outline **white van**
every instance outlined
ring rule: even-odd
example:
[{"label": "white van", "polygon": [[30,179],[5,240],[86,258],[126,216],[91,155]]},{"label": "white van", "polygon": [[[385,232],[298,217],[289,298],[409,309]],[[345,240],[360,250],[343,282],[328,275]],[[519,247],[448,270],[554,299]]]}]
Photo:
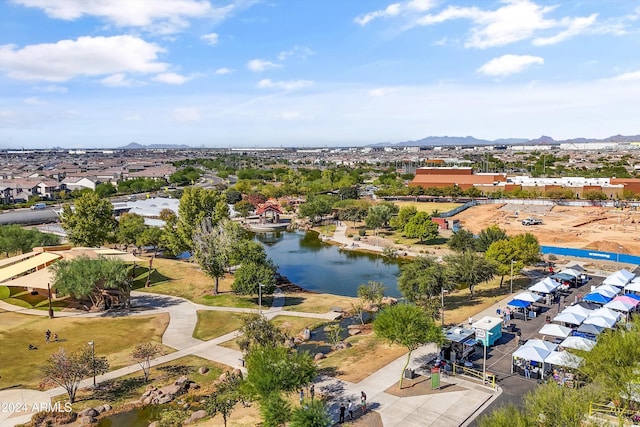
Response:
[{"label": "white van", "polygon": [[38,210],[47,208],[45,203],[36,203],[29,208],[32,210]]}]

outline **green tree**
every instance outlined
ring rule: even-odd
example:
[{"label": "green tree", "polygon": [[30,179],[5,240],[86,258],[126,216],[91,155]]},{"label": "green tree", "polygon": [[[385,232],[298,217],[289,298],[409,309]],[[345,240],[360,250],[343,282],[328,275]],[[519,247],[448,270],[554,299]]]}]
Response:
[{"label": "green tree", "polygon": [[96,247],[101,245],[106,241],[109,234],[115,230],[116,225],[116,221],[113,216],[113,206],[108,200],[99,198],[97,194],[93,192],[86,192],[75,201],[73,210],[69,205],[64,205],[61,218],[61,224],[67,235],[70,242],[76,245],[92,247]]},{"label": "green tree", "polygon": [[533,417],[526,413],[516,406],[510,403],[501,406],[487,414],[480,417],[478,421],[478,427],[535,427],[540,425],[534,422]]},{"label": "green tree", "polygon": [[241,216],[246,219],[249,215],[250,212],[254,210],[254,209],[253,205],[249,202],[245,200],[241,200],[234,205],[234,210]]},{"label": "green tree", "polygon": [[480,232],[476,241],[476,250],[480,252],[485,252],[492,243],[499,240],[507,239],[508,237],[505,231],[501,229],[498,225],[492,225],[480,231]]},{"label": "green tree", "polygon": [[345,186],[347,187],[342,187],[338,189],[338,193],[340,197],[340,200],[355,199],[359,199],[358,188],[354,186]]},{"label": "green tree", "polygon": [[266,427],[278,427],[283,426],[288,422],[291,417],[291,404],[283,398],[281,394],[277,392],[273,392],[261,400],[260,411],[264,421],[263,426]]},{"label": "green tree", "polygon": [[92,259],[85,256],[81,256],[71,260],[61,260],[52,265],[54,276],[53,286],[60,295],[70,295],[76,298],[89,298],[95,308],[104,301],[103,289],[118,289],[123,297],[124,302],[128,305],[130,289],[128,266],[120,260],[102,258]]},{"label": "green tree", "polygon": [[524,265],[529,265],[537,262],[540,258],[540,246],[536,237],[530,233],[526,233],[513,236],[510,238],[516,255],[516,259],[521,260]]},{"label": "green tree", "polygon": [[396,230],[404,230],[406,224],[418,213],[417,209],[415,205],[408,205],[399,209],[398,215],[390,219],[389,223],[392,228]]},{"label": "green tree", "polygon": [[343,208],[338,211],[338,218],[342,221],[352,221],[354,228],[357,221],[362,221],[366,217],[368,210],[368,204],[359,203],[347,206]]},{"label": "green tree", "polygon": [[271,346],[275,347],[284,344],[287,336],[281,329],[270,320],[265,317],[258,314],[245,314],[243,317],[243,325],[240,331],[240,335],[237,340],[239,348],[246,353],[250,352],[253,348]]},{"label": "green tree", "polygon": [[431,241],[438,237],[438,225],[432,221],[430,216],[425,212],[419,212],[404,226],[404,233],[407,238],[418,238],[420,243]]},{"label": "green tree", "polygon": [[146,246],[150,246],[154,248],[154,256],[157,255],[158,248],[162,241],[163,231],[161,228],[155,227],[146,227],[142,233],[138,237],[136,241],[136,245],[141,248]]},{"label": "green tree", "polygon": [[270,260],[263,262],[256,262],[252,261],[244,262],[236,271],[234,277],[234,281],[232,285],[232,291],[237,294],[246,295],[254,295],[259,293],[259,286],[262,285],[262,294],[272,294],[275,289],[276,279],[275,275],[277,268]]},{"label": "green tree", "polygon": [[299,206],[299,213],[301,216],[309,218],[311,222],[315,223],[323,217],[331,213],[333,203],[336,197],[324,195],[319,195],[317,196],[309,197],[306,203]]},{"label": "green tree", "polygon": [[244,399],[241,390],[242,375],[227,371],[222,379],[219,381],[215,391],[205,398],[205,409],[208,415],[214,417],[218,414],[222,414],[224,425],[226,427],[228,419],[232,411],[236,404]]},{"label": "green tree", "polygon": [[163,353],[163,349],[161,345],[150,342],[137,343],[136,345],[131,353],[131,357],[135,362],[139,364],[143,371],[144,381],[147,382],[149,377],[152,359],[161,356]]},{"label": "green tree", "polygon": [[438,298],[443,289],[450,290],[451,286],[447,283],[451,283],[448,279],[445,270],[441,264],[431,257],[418,257],[400,266],[400,270],[401,274],[398,280],[398,287],[404,297],[410,302],[420,306],[431,317],[435,319],[439,318],[440,306]]},{"label": "green tree", "polygon": [[110,196],[116,193],[117,191],[115,187],[109,182],[105,182],[107,183],[100,183],[96,185],[95,191],[97,195],[101,198],[105,198]]},{"label": "green tree", "polygon": [[225,193],[226,203],[234,205],[238,202],[242,200],[242,196],[241,192],[235,189],[231,188],[230,188],[225,191]]},{"label": "green tree", "polygon": [[397,206],[395,210],[394,209],[395,205],[388,203],[383,202],[369,207],[367,215],[365,219],[366,227],[376,230],[377,235],[377,229],[381,228],[387,225],[391,218],[393,214],[397,212]]},{"label": "green tree", "polygon": [[383,282],[373,281],[369,281],[365,284],[362,284],[358,286],[357,293],[358,297],[367,305],[371,308],[378,307],[381,303],[384,297],[385,289]]},{"label": "green tree", "polygon": [[598,200],[599,201],[608,200],[609,198],[605,193],[599,190],[587,190],[582,193],[582,198],[587,200],[594,201]]},{"label": "green tree", "polygon": [[122,213],[118,222],[118,229],[117,234],[118,242],[125,245],[125,251],[129,245],[136,244],[140,237],[148,227],[144,222],[144,218],[138,214],[132,213]]},{"label": "green tree", "polygon": [[333,425],[333,421],[324,402],[320,400],[307,401],[303,406],[294,409],[291,415],[290,427],[328,427]]},{"label": "green tree", "polygon": [[313,358],[306,352],[293,352],[282,346],[262,346],[251,349],[246,358],[247,373],[247,381],[252,391],[263,400],[273,393],[296,391],[313,381],[317,371]]},{"label": "green tree", "polygon": [[228,217],[228,208],[224,197],[219,191],[204,189],[200,187],[190,187],[185,189],[179,205],[178,219],[176,226],[176,232],[179,239],[175,253],[193,249],[194,245],[193,238],[193,234],[204,218],[210,217],[212,225],[216,225],[221,218]]},{"label": "green tree", "polygon": [[595,398],[594,391],[591,387],[584,387],[579,389],[575,389],[564,387],[559,387],[554,383],[550,383],[539,387],[533,392],[528,393],[524,398],[525,413],[530,417],[530,426],[547,426],[580,427],[585,425],[585,418],[588,413],[590,402]]},{"label": "green tree", "polygon": [[231,261],[233,252],[236,250],[239,241],[244,238],[244,232],[239,225],[228,219],[222,219],[214,226],[210,218],[204,218],[201,222],[200,226],[194,233],[194,257],[204,272],[215,280],[214,290],[214,295],[217,295],[219,290],[219,279],[224,277],[225,271]]},{"label": "green tree", "polygon": [[465,229],[460,229],[454,233],[447,243],[449,248],[457,252],[470,251],[475,251],[476,245],[476,239],[473,234],[469,231]]},{"label": "green tree", "polygon": [[412,351],[425,344],[430,342],[441,344],[444,340],[444,336],[442,330],[425,313],[421,308],[414,305],[404,304],[398,304],[386,308],[379,313],[374,322],[374,330],[376,334],[392,343],[402,345],[408,349],[407,359],[400,376],[399,388],[402,388],[403,380],[403,374],[407,367],[410,361]]},{"label": "green tree", "polygon": [[20,253],[27,253],[33,250],[34,247],[43,246],[50,246],[60,244],[60,238],[55,235],[47,233],[43,233],[36,229],[25,229],[18,225],[5,225],[0,227],[0,252],[4,252],[5,256],[8,257],[13,254]]},{"label": "green tree", "polygon": [[454,282],[469,288],[471,298],[474,298],[474,290],[476,285],[489,280],[493,277],[495,270],[495,266],[481,255],[470,251],[466,251],[461,253],[447,256],[444,259],[447,264],[447,273],[450,280]]},{"label": "green tree", "polygon": [[93,355],[91,347],[85,346],[73,353],[69,353],[63,348],[51,355],[41,367],[43,377],[43,384],[48,385],[56,385],[65,389],[69,398],[70,403],[74,403],[77,391],[81,380],[94,374],[102,374],[108,371],[109,365],[105,357]]}]

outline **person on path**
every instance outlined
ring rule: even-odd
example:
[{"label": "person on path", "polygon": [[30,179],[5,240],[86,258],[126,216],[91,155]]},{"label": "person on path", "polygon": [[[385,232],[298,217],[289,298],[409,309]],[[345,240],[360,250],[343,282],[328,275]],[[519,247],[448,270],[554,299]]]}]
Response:
[{"label": "person on path", "polygon": [[50,341],[51,335],[51,331],[47,329],[45,333],[45,339],[46,343],[49,343]]},{"label": "person on path", "polygon": [[346,409],[344,403],[342,403],[340,404],[339,415],[339,423],[344,423],[345,419],[345,411]]},{"label": "person on path", "polygon": [[361,391],[361,406],[363,415],[366,412],[367,408],[367,397],[365,392],[363,391]]},{"label": "person on path", "polygon": [[350,420],[353,420],[353,408],[354,410],[353,402],[350,400],[348,400],[348,404],[347,409],[349,414]]},{"label": "person on path", "polygon": [[315,387],[313,383],[310,388],[310,396],[312,401],[314,400],[315,392]]},{"label": "person on path", "polygon": [[530,370],[528,365],[525,365],[524,370],[524,372],[525,378],[530,379],[531,377],[531,375]]},{"label": "person on path", "polygon": [[300,400],[300,404],[302,405],[304,397],[304,390],[301,388],[299,392]]}]

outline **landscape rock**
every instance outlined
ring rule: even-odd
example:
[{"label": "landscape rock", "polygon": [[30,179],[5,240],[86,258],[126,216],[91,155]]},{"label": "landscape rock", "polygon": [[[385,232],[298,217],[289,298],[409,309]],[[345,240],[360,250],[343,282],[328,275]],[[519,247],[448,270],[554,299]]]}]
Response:
[{"label": "landscape rock", "polygon": [[302,344],[304,342],[300,337],[296,337],[295,339],[294,337],[294,344],[297,345]]},{"label": "landscape rock", "polygon": [[189,383],[190,381],[186,375],[184,375],[180,377],[174,382],[174,385],[181,386],[182,386]]},{"label": "landscape rock", "polygon": [[200,375],[203,375],[209,372],[209,368],[204,366],[203,366],[199,368],[198,371]]},{"label": "landscape rock", "polygon": [[318,353],[316,353],[314,357],[314,361],[318,361],[322,359],[324,359],[325,356],[324,353],[320,352]]},{"label": "landscape rock", "polygon": [[207,416],[207,414],[205,410],[200,410],[193,412],[190,416],[184,423],[185,424],[190,424],[195,422]]},{"label": "landscape rock", "polygon": [[353,336],[361,333],[361,330],[359,329],[349,329],[348,332],[350,336]]},{"label": "landscape rock", "polygon": [[96,423],[97,423],[97,418],[96,418],[92,416],[84,416],[78,418],[78,421],[82,426],[89,425]]},{"label": "landscape rock", "polygon": [[99,413],[103,413],[111,410],[112,409],[111,405],[107,404],[105,404],[100,406],[99,406],[95,408]]},{"label": "landscape rock", "polygon": [[309,340],[311,337],[311,330],[310,332],[309,328],[306,328],[302,331],[301,336],[304,341],[305,341]]},{"label": "landscape rock", "polygon": [[234,369],[232,372],[233,374],[237,376],[241,379],[243,378],[243,374],[242,370],[238,369]]},{"label": "landscape rock", "polygon": [[166,394],[158,397],[153,400],[153,403],[158,404],[165,404],[170,402],[173,401],[175,396],[170,394]]},{"label": "landscape rock", "polygon": [[92,408],[87,408],[79,412],[78,417],[82,418],[83,417],[96,417],[100,414],[99,413],[96,409]]}]

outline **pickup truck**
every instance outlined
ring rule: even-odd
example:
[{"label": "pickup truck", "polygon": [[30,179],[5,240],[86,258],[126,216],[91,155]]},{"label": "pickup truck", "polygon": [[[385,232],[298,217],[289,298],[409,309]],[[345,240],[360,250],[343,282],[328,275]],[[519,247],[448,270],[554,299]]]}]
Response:
[{"label": "pickup truck", "polygon": [[543,224],[542,220],[534,218],[527,218],[523,220],[522,221],[522,225],[528,226],[535,225],[539,225]]}]

